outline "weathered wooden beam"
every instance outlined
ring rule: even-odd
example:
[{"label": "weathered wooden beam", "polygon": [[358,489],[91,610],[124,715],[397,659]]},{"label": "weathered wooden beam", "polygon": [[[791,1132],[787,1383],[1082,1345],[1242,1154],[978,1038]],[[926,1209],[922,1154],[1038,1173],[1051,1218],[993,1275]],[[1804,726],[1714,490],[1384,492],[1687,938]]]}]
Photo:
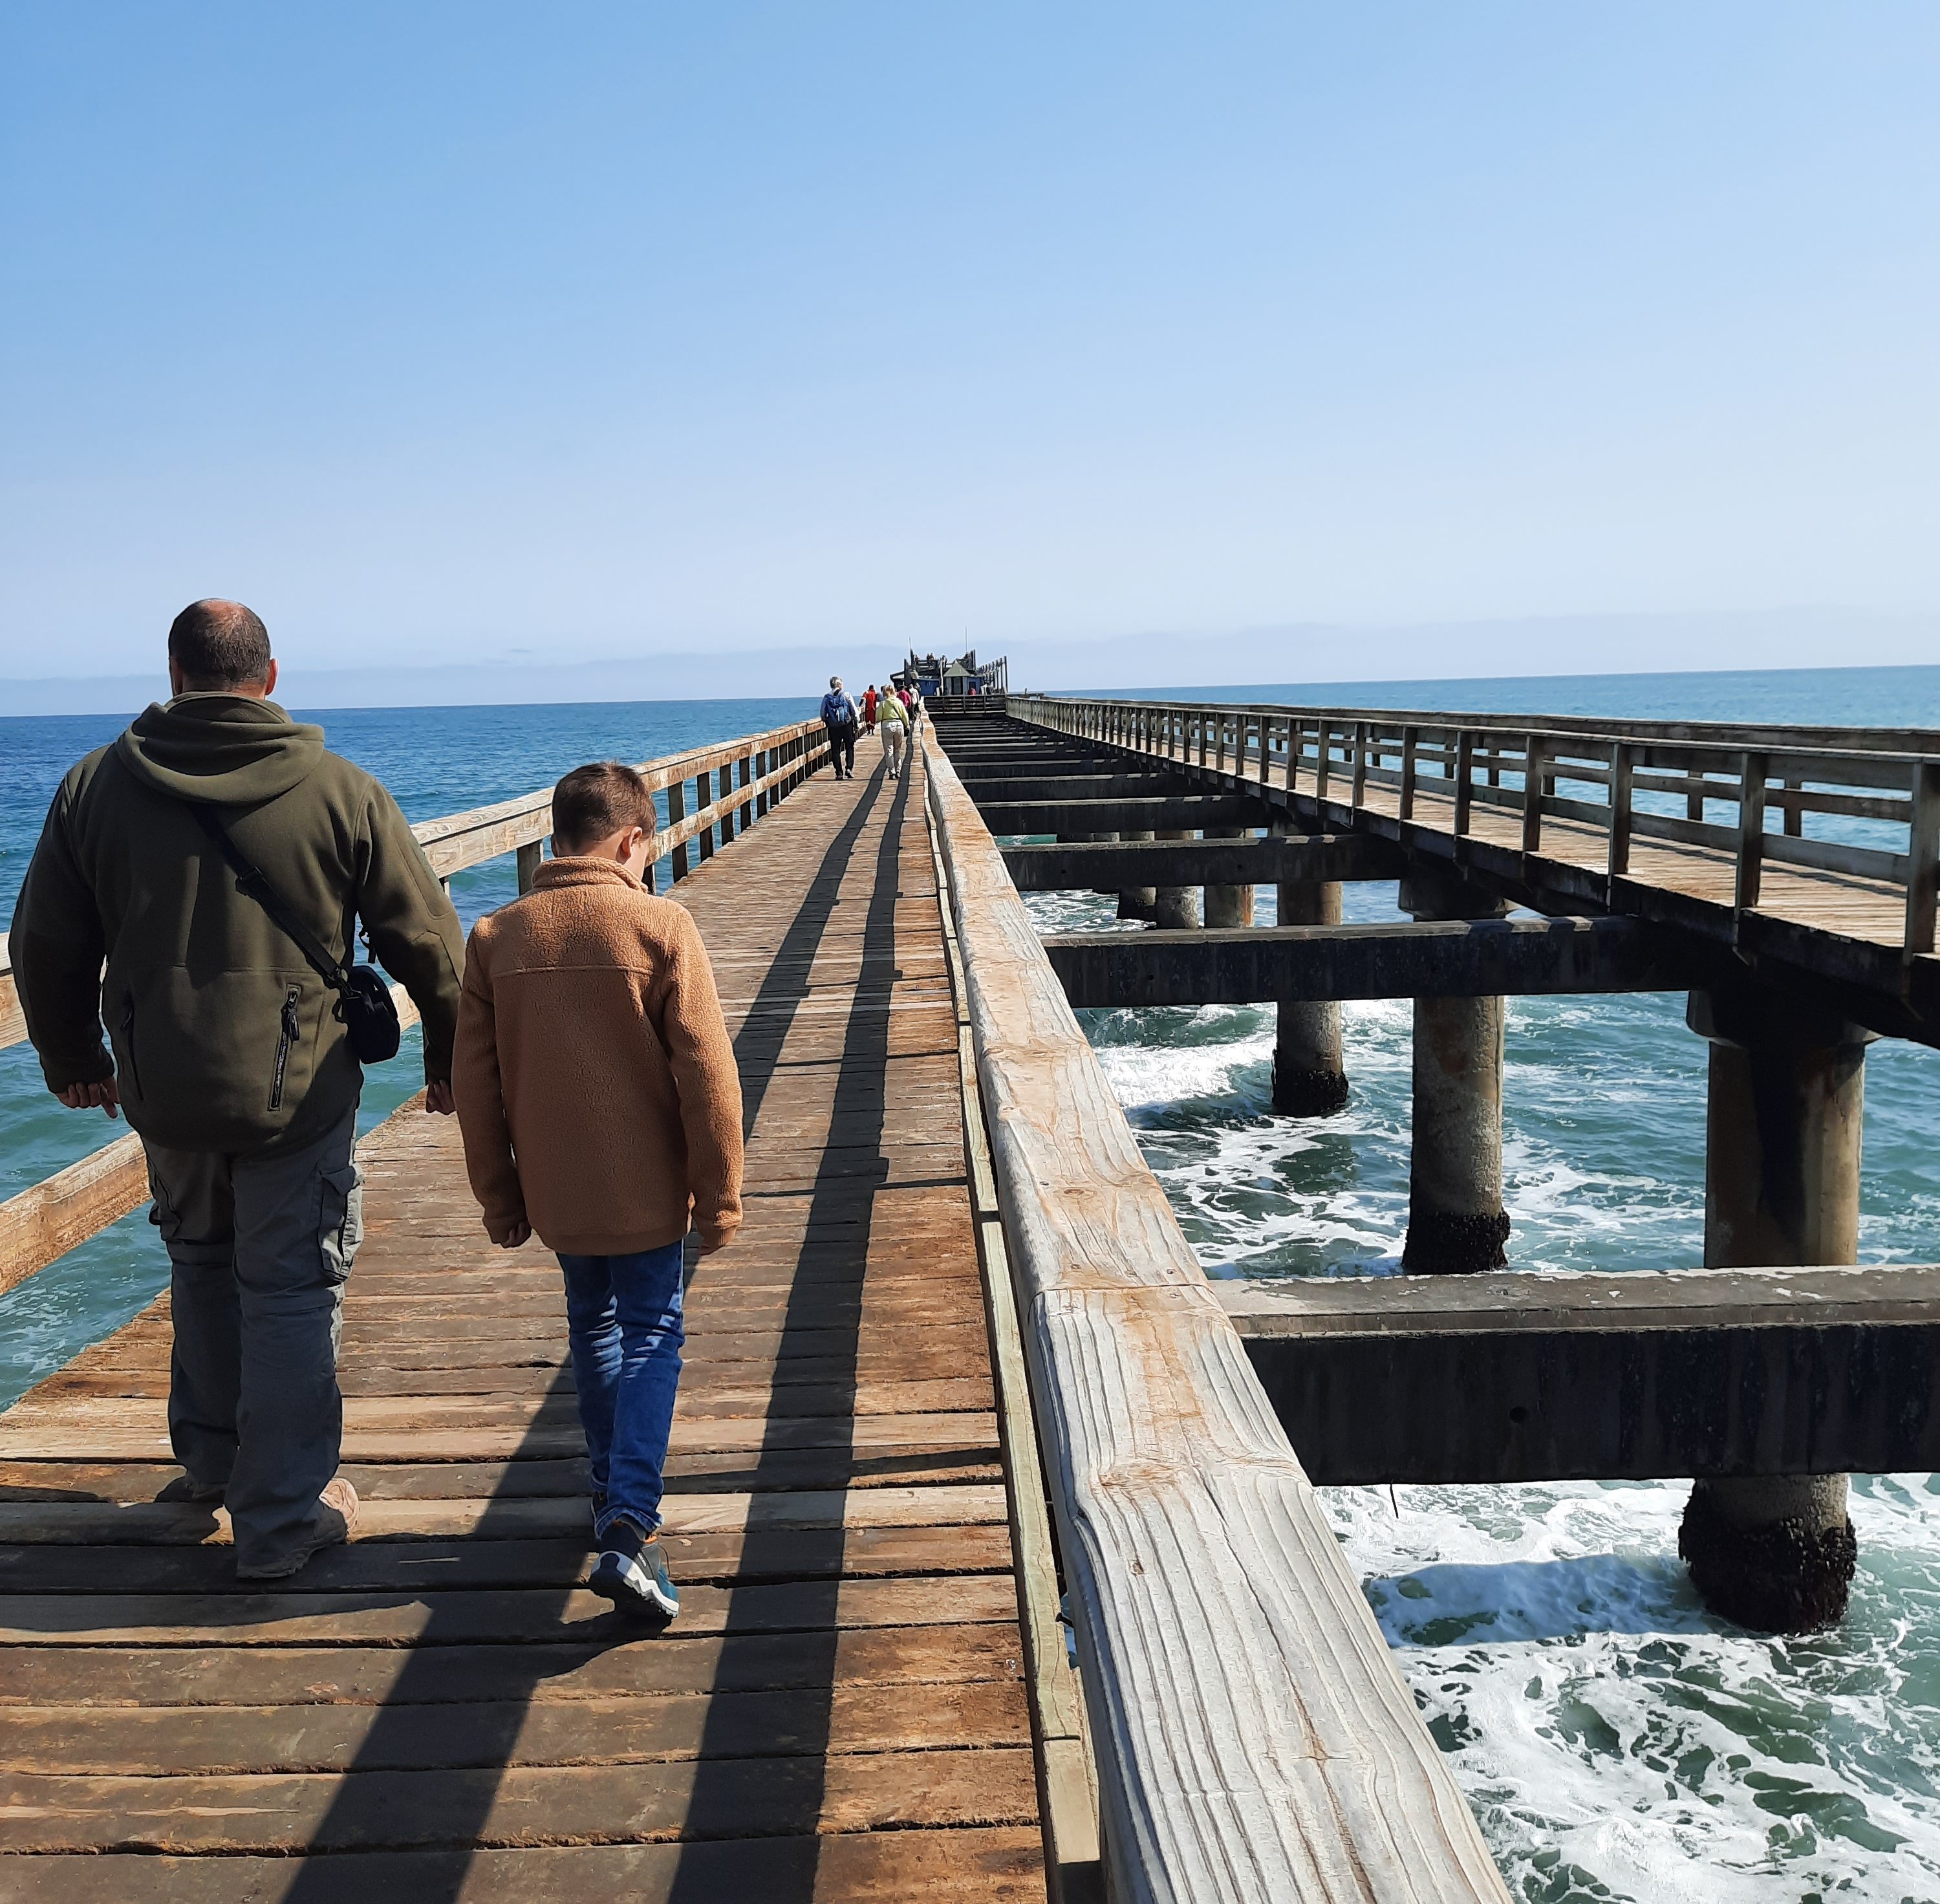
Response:
[{"label": "weathered wooden beam", "polygon": [[0,1293],[3,1293],[139,1206],[148,1195],[146,1161],[139,1137],[130,1132],[0,1204]]},{"label": "weathered wooden beam", "polygon": [[1173,796],[1201,797],[1182,783],[1167,786],[1164,776],[1129,774],[1075,774],[1060,765],[1041,772],[1018,772],[990,779],[965,779],[965,787],[981,808],[989,804]]},{"label": "weathered wooden beam", "polygon": [[1120,1904],[1248,1904],[1285,1897],[1378,1904],[1506,1904],[1507,1892],[1441,1753],[1429,1736],[1329,1526],[1057,983],[986,825],[945,759],[926,736],[930,792],[962,954],[975,1055],[1096,1753],[1110,1894]]},{"label": "weathered wooden beam", "polygon": [[1336,834],[1234,841],[1128,841],[1091,844],[1028,844],[1002,847],[1003,859],[1019,891],[1113,890],[1148,886],[1397,879],[1405,864],[1403,856],[1386,842],[1365,835]]},{"label": "weathered wooden beam", "polygon": [[977,802],[979,812],[993,835],[1047,835],[1192,828],[1206,825],[1264,825],[1267,814],[1262,804],[1246,796],[1225,795],[1182,795],[1038,801]]},{"label": "weathered wooden beam", "polygon": [[1492,1482],[1927,1470],[1940,1465],[1940,1414],[1931,1374],[1940,1357],[1940,1267],[1884,1267],[1304,1279],[1219,1286],[1221,1299],[1303,1464],[1316,1484]]},{"label": "weathered wooden beam", "polygon": [[1047,936],[1045,950],[1074,1006],[1118,1007],[1256,1002],[1281,999],[1321,1001],[1429,996],[1459,997],[1690,990],[1712,969],[1709,950],[1632,920],[1616,917],[1437,921],[1356,926],[1214,929],[1161,933],[1091,932]]}]

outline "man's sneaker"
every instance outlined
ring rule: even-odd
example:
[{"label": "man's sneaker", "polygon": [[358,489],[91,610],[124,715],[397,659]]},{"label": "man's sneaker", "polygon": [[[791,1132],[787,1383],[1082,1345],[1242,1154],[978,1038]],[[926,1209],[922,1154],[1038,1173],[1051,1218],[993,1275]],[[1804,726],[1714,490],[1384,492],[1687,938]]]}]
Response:
[{"label": "man's sneaker", "polygon": [[661,1544],[656,1536],[642,1534],[630,1521],[616,1521],[599,1544],[601,1550],[589,1581],[591,1591],[612,1602],[617,1610],[670,1622],[679,1613],[679,1600]]},{"label": "man's sneaker", "polygon": [[317,1512],[309,1533],[294,1550],[272,1562],[247,1568],[238,1564],[237,1578],[244,1580],[269,1580],[285,1579],[296,1573],[317,1552],[347,1542],[357,1524],[358,1500],[351,1482],[339,1475],[326,1485],[321,1493]]},{"label": "man's sneaker", "polygon": [[204,1504],[218,1503],[223,1500],[226,1491],[224,1484],[201,1483],[185,1472],[166,1484],[154,1497],[157,1503]]}]

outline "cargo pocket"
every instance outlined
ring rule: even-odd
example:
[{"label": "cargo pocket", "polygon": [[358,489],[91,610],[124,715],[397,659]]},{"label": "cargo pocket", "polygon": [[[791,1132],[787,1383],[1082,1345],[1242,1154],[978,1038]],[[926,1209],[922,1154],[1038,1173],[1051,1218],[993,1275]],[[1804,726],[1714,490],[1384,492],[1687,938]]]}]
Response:
[{"label": "cargo pocket", "polygon": [[353,1159],[343,1167],[322,1172],[319,1241],[322,1272],[327,1282],[341,1284],[347,1279],[362,1237],[361,1209],[363,1173]]}]

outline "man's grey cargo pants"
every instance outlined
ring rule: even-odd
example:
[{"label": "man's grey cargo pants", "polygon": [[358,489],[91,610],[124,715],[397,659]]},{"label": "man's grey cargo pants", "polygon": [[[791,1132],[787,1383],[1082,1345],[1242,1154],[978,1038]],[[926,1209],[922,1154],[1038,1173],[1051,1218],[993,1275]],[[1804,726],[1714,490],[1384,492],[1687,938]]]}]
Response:
[{"label": "man's grey cargo pants", "polygon": [[146,1147],[156,1222],[172,1261],[171,1299],[174,1341],[168,1414],[172,1448],[193,1481],[224,1489],[240,1569],[272,1568],[303,1542],[318,1514],[319,1493],[337,1472],[342,1436],[342,1399],[335,1375],[343,1292],[361,1236],[361,1174],[354,1160],[355,1107],[322,1137],[297,1148],[246,1155]]}]

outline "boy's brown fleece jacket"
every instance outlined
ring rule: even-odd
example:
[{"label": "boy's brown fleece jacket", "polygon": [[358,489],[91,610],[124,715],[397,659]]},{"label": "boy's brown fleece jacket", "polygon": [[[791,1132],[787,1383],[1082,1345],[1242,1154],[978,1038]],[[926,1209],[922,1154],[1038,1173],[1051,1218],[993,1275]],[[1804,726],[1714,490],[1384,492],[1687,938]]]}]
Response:
[{"label": "boy's brown fleece jacket", "polygon": [[741,1222],[742,1104],[737,1069],[703,942],[685,908],[652,896],[616,861],[574,856],[543,864],[530,894],[478,922],[469,938],[452,1077],[471,1182],[490,1228],[502,1230],[523,1218],[552,1250],[575,1256],[627,1254],[667,1246],[694,1226],[710,1246],[728,1238]]}]

